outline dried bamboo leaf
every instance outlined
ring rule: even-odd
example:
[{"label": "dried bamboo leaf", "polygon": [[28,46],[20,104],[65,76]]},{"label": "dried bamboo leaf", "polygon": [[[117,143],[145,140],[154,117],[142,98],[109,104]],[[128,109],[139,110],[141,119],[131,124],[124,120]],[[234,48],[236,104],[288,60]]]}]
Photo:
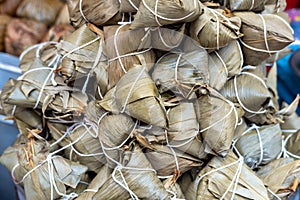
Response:
[{"label": "dried bamboo leaf", "polygon": [[[96,178],[98,182],[93,181],[90,188],[91,188],[98,192],[86,192],[82,194],[82,198],[78,198],[81,199],[129,199],[130,197],[128,190],[132,191],[137,198],[142,199],[168,199],[168,194],[163,185],[161,181],[157,178],[155,173],[152,169],[151,165],[139,147],[135,145],[135,146],[130,147],[130,149],[124,152],[121,162],[122,166],[116,167],[111,175],[105,166],[103,170],[101,168],[101,176],[98,174]],[[123,186],[119,185],[124,183],[125,181],[129,189],[126,191]],[[113,193],[110,191],[114,191]]]},{"label": "dried bamboo leaf", "polygon": [[221,156],[225,156],[230,148],[232,140],[234,136],[234,131],[240,118],[243,114],[242,110],[239,106],[232,103],[226,99],[216,91],[211,90],[211,94],[207,95],[200,96],[195,103],[196,111],[201,128],[200,132],[202,136],[205,147],[205,152],[207,153],[216,154]]},{"label": "dried bamboo leaf", "polygon": [[247,124],[248,123],[246,123],[244,118],[241,118],[241,120],[235,130],[234,136],[234,140],[235,139],[239,137],[249,128]]},{"label": "dried bamboo leaf", "polygon": [[225,17],[220,10],[216,10],[205,7],[204,12],[200,17],[191,24],[190,30],[190,34],[193,39],[200,43],[201,46],[208,49],[218,49],[227,45],[231,41],[237,39],[243,35],[240,33],[241,21],[238,17]]},{"label": "dried bamboo leaf", "polygon": [[208,66],[209,74],[209,85],[214,88],[218,90],[219,90],[224,86],[227,81],[228,78],[238,74],[240,71],[243,65],[243,56],[240,45],[239,45],[238,41],[234,40],[224,47],[217,51],[215,51],[209,54],[209,68]]},{"label": "dried bamboo leaf", "polygon": [[283,122],[280,125],[283,132],[284,133],[291,133],[296,132],[296,130],[300,129],[300,118],[296,112],[296,110],[298,107],[300,96],[298,95],[297,95],[294,101],[289,105],[285,103],[282,104],[282,109],[278,112],[276,114],[283,117],[282,118]]},{"label": "dried bamboo leaf", "polygon": [[153,29],[151,28],[147,31],[150,31],[151,35],[151,44],[152,48],[159,49],[157,50],[169,51],[179,46],[183,40],[186,36],[185,34],[186,30],[186,25],[185,23],[183,24],[162,27],[158,27]]},{"label": "dried bamboo leaf", "polygon": [[[109,24],[112,19],[116,16],[118,16],[117,17],[116,21],[121,20],[122,15],[118,15],[120,5],[118,0],[100,0],[102,1],[88,0],[83,1],[77,0],[69,0],[71,1],[67,1],[68,8],[69,10],[71,23],[73,27],[78,28],[85,24],[87,22],[89,22],[99,26],[106,24]],[[80,5],[82,10],[82,15],[80,9]],[[82,5],[80,3],[81,1]]]},{"label": "dried bamboo leaf", "polygon": [[[147,150],[145,154],[148,159],[153,167],[157,172],[158,175],[165,176],[169,176],[174,174],[174,171],[178,171],[181,173],[183,173],[189,170],[194,167],[199,167],[203,165],[203,162],[200,160],[185,153],[168,146],[164,145],[153,145],[151,146],[155,149],[153,150]],[[177,163],[178,165],[179,168],[177,168]]]},{"label": "dried bamboo leaf", "polygon": [[175,182],[173,177],[172,177],[170,178],[169,178],[163,181],[163,184],[166,190],[173,194],[173,198],[181,199],[185,199],[183,192],[182,193],[181,188],[179,184]]},{"label": "dried bamboo leaf", "polygon": [[94,128],[92,125],[86,125],[86,127],[82,126],[78,126],[70,133],[69,137],[72,142],[78,141],[73,145],[72,149],[76,150],[76,152],[77,158],[79,162],[86,165],[90,171],[93,171],[97,173],[104,164],[106,164],[106,161],[101,144],[98,138],[97,127]]},{"label": "dried bamboo leaf", "polygon": [[[244,164],[241,159],[239,159],[231,152],[224,158],[218,157],[214,157],[207,165],[204,169],[200,171],[196,180],[192,182],[185,194],[187,200],[194,199],[219,199],[221,198],[228,199],[232,198],[237,199],[251,199],[255,200],[262,199],[266,200],[269,199],[267,191],[262,181],[255,175],[253,171]],[[238,178],[235,178],[236,173],[240,170]],[[232,184],[234,180],[236,184]]]},{"label": "dried bamboo leaf", "polygon": [[268,125],[260,127],[253,127],[246,130],[241,136],[236,139],[235,146],[239,152],[244,158],[247,165],[251,168],[256,168],[260,165],[264,165],[270,162],[278,157],[281,152],[282,148],[282,141],[281,130],[279,124],[273,125]]},{"label": "dried bamboo leaf", "polygon": [[268,74],[267,78],[266,83],[272,95],[272,101],[276,110],[279,110],[279,106],[278,101],[279,98],[277,90],[277,65],[275,60],[274,62],[275,64],[273,65]]},{"label": "dried bamboo leaf", "polygon": [[175,148],[180,150],[197,158],[202,159],[206,159],[207,155],[204,151],[204,146],[200,138],[199,133],[199,125],[194,107],[193,103],[183,102],[176,106],[172,108],[168,111],[169,126],[167,131],[168,139],[168,143]]},{"label": "dried bamboo leaf", "polygon": [[286,145],[285,147],[287,151],[295,155],[296,155],[296,157],[300,155],[300,137],[299,139],[300,135],[300,130],[299,130],[294,133],[289,133],[291,134],[286,137]]},{"label": "dried bamboo leaf", "polygon": [[241,31],[244,35],[242,38],[242,47],[245,57],[245,64],[254,66],[259,64],[263,61],[267,59],[271,54],[279,51],[294,41],[293,31],[288,23],[278,15],[270,14],[258,14],[251,12],[235,12],[234,15],[240,17],[242,21]]},{"label": "dried bamboo leaf", "polygon": [[269,14],[276,14],[280,12],[284,12],[286,10],[287,2],[285,1],[279,1],[269,0],[265,0],[265,8],[263,12],[261,13],[266,14],[264,13]]},{"label": "dried bamboo leaf", "polygon": [[249,10],[257,12],[263,11],[264,9],[265,0],[258,0],[254,1],[250,0],[230,0],[229,3],[231,12],[232,11],[249,11]]},{"label": "dried bamboo leaf", "polygon": [[[19,173],[15,176],[17,182],[22,182],[24,186],[26,198],[35,200],[40,199],[47,199],[52,194],[54,198],[58,198],[62,194],[66,194],[66,185],[76,187],[80,180],[81,175],[85,173],[87,169],[87,167],[78,164],[67,160],[59,156],[51,157],[47,160],[46,160],[50,155],[49,148],[49,144],[45,141],[41,140],[35,140],[28,135],[24,140],[24,142],[19,143],[10,148],[15,150],[6,153],[4,157],[11,159],[17,158],[17,165],[15,163],[16,160],[10,161],[4,161],[9,168],[11,167],[11,164],[15,164],[10,170],[14,170],[14,173]],[[58,189],[52,189],[54,183]],[[54,171],[50,171],[50,170],[52,165]]]},{"label": "dried bamboo leaf", "polygon": [[154,27],[178,23],[189,22],[194,21],[198,16],[202,14],[203,5],[197,1],[179,0],[181,1],[172,0],[158,1],[146,0],[142,0],[139,6],[138,11],[133,22],[131,26],[132,29],[139,28],[150,27]]},{"label": "dried bamboo leaf", "polygon": [[128,71],[119,81],[115,88],[115,101],[119,111],[123,112],[125,111],[128,115],[146,123],[160,127],[166,127],[166,117],[164,108],[158,98],[158,92],[156,87],[154,83],[147,72],[145,66],[136,66]]},{"label": "dried bamboo leaf", "polygon": [[23,0],[18,7],[16,15],[21,18],[25,18],[38,21],[43,23],[47,25],[52,25],[55,21],[56,17],[63,5],[62,1],[56,0],[42,0],[38,1],[32,0]]},{"label": "dried bamboo leaf", "polygon": [[139,5],[141,1],[142,0],[124,0],[120,1],[120,12],[124,13],[125,12],[136,12],[138,9]]},{"label": "dried bamboo leaf", "polygon": [[[19,164],[18,155],[18,148],[17,148],[14,146],[9,146],[3,151],[1,156],[0,157],[0,163],[4,166],[10,171],[12,171],[12,170],[15,166]],[[25,169],[21,168],[16,168],[13,175],[15,180],[21,180],[26,173]]]},{"label": "dried bamboo leaf", "polygon": [[258,113],[267,106],[271,98],[271,96],[267,86],[266,87],[265,81],[258,76],[251,72],[243,72],[226,82],[225,86],[221,89],[220,93],[231,101],[240,104],[246,112],[252,111],[248,114],[253,115],[253,113]]},{"label": "dried bamboo leaf", "polygon": [[105,110],[114,114],[118,114],[120,113],[118,105],[116,104],[115,93],[115,87],[111,89],[105,94],[106,95],[102,98],[104,99],[99,100],[98,103],[101,107],[102,108]]},{"label": "dried bamboo leaf", "polygon": [[101,145],[101,146],[105,152],[105,156],[107,160],[108,165],[112,168],[114,168],[117,162],[119,161],[122,150],[122,148],[124,144],[129,138],[134,130],[136,126],[131,117],[128,116],[124,114],[121,114],[117,115],[108,115],[104,117],[101,121],[99,125],[98,132],[99,133],[98,137],[100,141]]},{"label": "dried bamboo leaf", "polygon": [[91,30],[88,25],[83,25],[78,29],[68,36],[62,41],[57,45],[58,52],[62,57],[61,66],[58,71],[58,73],[61,73],[64,78],[65,82],[78,81],[78,79],[82,77],[87,77],[85,81],[89,81],[90,76],[96,68],[103,67],[102,64],[107,62],[106,57],[102,55],[102,51],[103,35],[102,31],[99,32],[100,36]]},{"label": "dried bamboo leaf", "polygon": [[112,26],[104,26],[104,36],[105,40],[103,49],[104,53],[109,59],[108,73],[109,81],[108,89],[110,89],[117,84],[120,79],[128,70],[136,65],[142,65],[147,64],[147,72],[150,69],[155,61],[155,57],[153,52],[150,48],[150,38],[144,29],[130,30],[130,25],[116,25]]},{"label": "dried bamboo leaf", "polygon": [[[42,108],[43,113],[45,114],[46,110],[51,110],[57,117],[61,116],[63,119],[66,114],[70,114],[72,117],[81,116],[85,109],[87,101],[87,96],[80,92],[72,91],[75,89],[65,86],[46,86],[43,91],[40,91],[40,85],[31,84],[24,81],[9,80],[8,84],[10,85],[6,93],[1,93],[1,98],[3,102],[14,105],[18,105],[25,108],[35,108],[36,105],[38,108]],[[48,117],[44,115],[45,118]]]},{"label": "dried bamboo leaf", "polygon": [[183,96],[185,98],[189,98],[190,95],[201,86],[207,85],[209,81],[208,66],[208,56],[206,51],[203,48],[202,51],[195,51],[187,53],[173,53],[167,54],[161,58],[156,64],[152,73],[152,77],[159,89],[159,92],[162,93],[168,91],[170,91],[177,95]]},{"label": "dried bamboo leaf", "polygon": [[108,182],[111,177],[112,169],[110,168],[106,165],[102,166],[99,171],[92,181],[90,183],[87,189],[82,193],[81,193],[77,199],[78,200],[90,200],[94,199],[95,191],[98,191],[102,186]]},{"label": "dried bamboo leaf", "polygon": [[291,158],[282,158],[275,160],[260,169],[257,173],[262,180],[263,180],[264,184],[270,188],[270,190],[277,194],[278,196],[283,198],[294,192],[295,192],[295,190],[292,186],[293,182],[297,179],[299,180],[299,173],[300,161],[298,160],[295,161]]}]

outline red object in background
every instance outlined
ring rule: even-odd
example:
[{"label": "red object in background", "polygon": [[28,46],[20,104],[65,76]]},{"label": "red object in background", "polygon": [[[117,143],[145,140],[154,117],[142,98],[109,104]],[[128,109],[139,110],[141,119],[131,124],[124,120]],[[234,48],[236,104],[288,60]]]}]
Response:
[{"label": "red object in background", "polygon": [[297,8],[299,4],[299,0],[286,0],[287,4],[286,10],[293,8]]}]

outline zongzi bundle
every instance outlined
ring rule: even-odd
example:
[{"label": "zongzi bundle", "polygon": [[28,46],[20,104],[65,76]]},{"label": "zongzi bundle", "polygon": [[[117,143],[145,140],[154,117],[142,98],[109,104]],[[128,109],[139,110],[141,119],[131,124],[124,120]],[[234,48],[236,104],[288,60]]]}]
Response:
[{"label": "zongzi bundle", "polygon": [[242,36],[241,32],[240,34],[241,21],[239,18],[234,16],[230,17],[226,17],[220,10],[216,10],[208,8],[205,8],[203,13],[198,19],[191,23],[190,32],[190,36],[199,43],[203,47],[209,49],[218,49],[225,46],[230,42]]},{"label": "zongzi bundle", "polygon": [[203,10],[202,10],[204,6],[197,0],[155,0],[157,1],[149,0],[142,0],[139,6],[138,11],[131,26],[132,29],[150,27],[154,27],[172,24],[178,23],[189,22],[193,21],[202,14]]},{"label": "zongzi bundle", "polygon": [[243,159],[238,159],[231,150],[225,158],[219,157],[214,157],[199,173],[196,179],[190,185],[188,189],[185,193],[186,200],[203,199],[219,199],[254,200],[268,200],[268,193],[266,188],[264,184],[248,166],[243,163]]},{"label": "zongzi bundle", "polygon": [[252,168],[256,168],[260,165],[264,165],[277,158],[280,153],[282,149],[282,144],[281,146],[282,141],[281,130],[279,124],[273,125],[268,125],[260,127],[253,126],[248,129],[235,140],[234,144],[237,150],[244,158],[247,165]]},{"label": "zongzi bundle", "polygon": [[261,63],[265,60],[272,54],[278,52],[288,45],[294,41],[294,32],[288,23],[283,19],[279,16],[274,14],[257,14],[253,12],[234,12],[234,15],[239,17],[242,21],[241,31],[244,35],[241,39],[242,47],[244,54],[245,61],[245,65],[251,65],[255,66]]},{"label": "zongzi bundle", "polygon": [[281,198],[285,198],[286,197],[290,194],[296,191],[297,187],[299,184],[300,173],[299,172],[300,162],[299,160],[295,160],[295,161],[291,158],[282,158],[275,160],[259,169],[257,172],[258,175],[262,180],[267,187],[274,193]]},{"label": "zongzi bundle", "polygon": [[116,17],[114,25],[119,19],[120,21],[122,16],[118,14],[120,5],[118,0],[84,0],[70,0],[68,1],[67,2],[70,16],[71,24],[72,24],[74,28],[78,28],[85,24],[85,23],[89,22],[97,26],[100,26],[105,24],[109,24],[110,20],[111,20],[115,17]]}]

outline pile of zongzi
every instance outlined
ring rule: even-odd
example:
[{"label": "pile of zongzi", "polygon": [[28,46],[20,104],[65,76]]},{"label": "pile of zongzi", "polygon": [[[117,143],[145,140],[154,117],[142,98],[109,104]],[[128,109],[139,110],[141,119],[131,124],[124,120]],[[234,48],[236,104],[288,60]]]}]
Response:
[{"label": "pile of zongzi", "polygon": [[[282,16],[283,5],[273,1],[232,0],[228,1],[186,0],[69,0],[63,10],[69,9],[69,17],[63,11],[57,21],[65,21],[70,18],[71,28],[59,27],[51,29],[44,42],[27,48],[20,56],[20,67],[23,73],[17,80],[10,79],[2,89],[0,97],[1,112],[5,113],[8,119],[13,119],[20,132],[19,138],[0,156],[0,162],[10,170],[14,181],[24,188],[27,199],[106,199],[241,199],[250,200],[285,199],[298,189],[300,178],[299,117],[295,112],[300,98],[296,97],[292,104],[280,106],[277,101],[276,82],[276,64],[267,72],[265,66],[266,60],[276,63],[280,51],[294,41],[292,29]],[[40,21],[48,25],[53,23],[54,10],[62,5],[56,3],[49,11],[49,15],[32,15],[30,5],[37,12],[44,13],[46,8],[38,9],[41,4],[28,0],[24,0],[17,10],[17,15]],[[41,40],[46,28],[41,26],[37,36],[31,25],[24,30],[32,39]],[[10,17],[3,16],[3,21],[0,25],[0,42],[3,37],[3,29]],[[17,30],[16,23],[7,25],[9,29]],[[53,1],[44,0],[47,5],[52,5]],[[12,32],[6,37],[12,38]]]}]

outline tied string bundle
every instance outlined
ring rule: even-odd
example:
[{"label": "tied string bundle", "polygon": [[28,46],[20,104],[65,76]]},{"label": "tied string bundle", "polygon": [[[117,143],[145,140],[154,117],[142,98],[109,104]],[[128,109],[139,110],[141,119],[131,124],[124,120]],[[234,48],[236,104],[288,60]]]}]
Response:
[{"label": "tied string bundle", "polygon": [[[71,147],[78,142],[81,138],[78,138],[78,140],[71,143],[59,149],[55,150],[47,155],[45,160],[41,160],[37,165],[33,165],[31,170],[30,170],[24,175],[20,181],[16,181],[16,185],[22,183],[27,179],[31,177],[33,173],[39,173],[43,172],[38,170],[40,169],[43,170],[47,169],[46,173],[48,173],[49,179],[46,181],[49,181],[50,187],[50,199],[54,199],[55,194],[56,196],[61,196],[66,199],[72,199],[78,196],[78,194],[74,193],[66,194],[59,189],[63,189],[60,183],[60,187],[57,186],[58,180],[58,170],[64,170],[62,169],[58,169],[56,165],[57,163],[52,162],[56,159],[61,158],[63,158],[61,156],[57,155],[57,154],[70,147]],[[16,164],[13,168],[11,173],[13,178],[14,176],[15,178],[14,173],[20,165],[21,164]],[[92,134],[90,131],[90,126],[89,128],[84,125],[85,124],[77,124],[77,126],[84,126],[86,128],[87,128],[85,134],[89,133]],[[73,130],[69,129],[63,137],[66,137]],[[35,137],[36,137],[41,140],[45,139],[33,133]],[[84,169],[83,173],[88,169],[82,165],[80,166]],[[57,143],[52,143],[49,147],[53,147]],[[70,128],[72,128],[77,127],[75,126],[74,126]],[[32,153],[33,153],[34,156],[34,150]]]},{"label": "tied string bundle", "polygon": [[184,16],[180,18],[170,18],[164,17],[160,15],[159,16],[158,10],[158,6],[159,0],[156,0],[155,3],[154,11],[151,9],[145,1],[146,0],[142,0],[142,2],[146,9],[155,16],[155,20],[158,25],[161,26],[162,26],[162,25],[159,20],[160,19],[172,22],[176,21],[174,22],[182,21],[186,19],[187,19],[193,15],[196,11],[195,11],[197,7],[197,1],[195,0],[193,1],[193,5],[195,10]]}]

